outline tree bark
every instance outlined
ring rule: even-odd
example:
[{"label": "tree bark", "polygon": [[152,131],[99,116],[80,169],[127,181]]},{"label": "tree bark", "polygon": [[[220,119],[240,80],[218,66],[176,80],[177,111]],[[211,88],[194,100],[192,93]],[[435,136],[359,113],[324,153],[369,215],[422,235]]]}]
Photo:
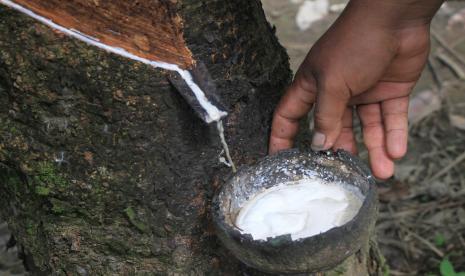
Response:
[{"label": "tree bark", "polygon": [[[207,126],[199,119],[166,79],[172,72],[153,68],[109,53],[66,36],[26,16],[2,6],[0,10],[0,125],[1,195],[1,212],[39,270],[60,274],[127,274],[138,273],[201,274],[238,269],[238,263],[218,249],[209,221],[209,201],[215,189],[230,171],[217,161],[221,148],[215,126]],[[183,21],[184,38],[195,59],[205,63],[218,87],[219,97],[230,114],[225,121],[226,132],[234,160],[239,164],[248,163],[266,154],[267,138],[273,108],[290,77],[287,55],[274,36],[258,1],[192,1],[177,2],[177,14]]]},{"label": "tree bark", "polygon": [[[0,214],[6,218],[17,239],[31,258],[35,273],[74,275],[158,274],[163,275],[236,275],[246,269],[218,244],[211,226],[209,208],[213,193],[230,173],[229,169],[218,161],[221,145],[214,125],[207,125],[198,118],[167,79],[173,72],[151,67],[107,52],[69,37],[9,8],[0,6],[0,192]],[[209,1],[184,0],[165,2],[176,8],[168,14],[181,22],[175,32],[187,47],[178,55],[172,51],[156,52],[154,56],[187,67],[192,60],[205,63],[217,85],[220,100],[230,114],[225,120],[226,136],[236,165],[247,164],[266,154],[269,129],[273,109],[291,76],[287,56],[266,20],[258,0]],[[156,37],[153,31],[148,37]]]}]

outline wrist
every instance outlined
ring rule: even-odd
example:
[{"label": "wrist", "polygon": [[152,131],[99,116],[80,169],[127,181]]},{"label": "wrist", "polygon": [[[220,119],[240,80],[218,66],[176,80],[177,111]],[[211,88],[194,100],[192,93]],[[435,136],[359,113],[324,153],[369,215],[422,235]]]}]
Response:
[{"label": "wrist", "polygon": [[344,14],[356,22],[358,20],[363,21],[363,24],[369,24],[374,27],[384,28],[394,30],[420,26],[423,25],[429,25],[433,17],[444,1],[442,0],[351,0],[348,5],[347,9],[345,10]]}]

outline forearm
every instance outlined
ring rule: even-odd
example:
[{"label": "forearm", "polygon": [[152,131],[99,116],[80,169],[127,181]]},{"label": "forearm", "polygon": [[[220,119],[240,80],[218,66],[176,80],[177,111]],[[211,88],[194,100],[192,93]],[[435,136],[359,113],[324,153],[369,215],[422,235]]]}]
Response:
[{"label": "forearm", "polygon": [[365,24],[371,24],[375,26],[400,29],[407,27],[411,27],[421,25],[428,24],[431,20],[444,1],[442,0],[351,0],[349,3],[344,16],[348,16],[354,20],[363,20]]}]

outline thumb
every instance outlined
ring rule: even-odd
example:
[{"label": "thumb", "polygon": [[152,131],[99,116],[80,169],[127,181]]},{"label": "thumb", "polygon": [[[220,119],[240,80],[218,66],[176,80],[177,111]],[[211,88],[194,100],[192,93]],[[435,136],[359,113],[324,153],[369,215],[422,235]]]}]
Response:
[{"label": "thumb", "polygon": [[327,150],[333,146],[340,134],[342,126],[342,119],[350,97],[350,91],[343,81],[344,85],[321,85],[318,88],[317,100],[316,101],[314,119],[314,129],[311,148],[316,151]]}]

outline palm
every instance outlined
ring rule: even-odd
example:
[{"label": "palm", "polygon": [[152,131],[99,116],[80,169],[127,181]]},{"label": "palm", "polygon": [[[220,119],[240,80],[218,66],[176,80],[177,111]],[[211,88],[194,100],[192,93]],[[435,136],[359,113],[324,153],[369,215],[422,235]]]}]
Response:
[{"label": "palm", "polygon": [[[407,149],[408,125],[407,117],[408,105],[408,97],[419,77],[427,60],[429,49],[429,35],[427,27],[420,30],[409,30],[401,34],[398,51],[378,81],[369,89],[353,96],[349,101],[350,105],[355,105],[363,127],[364,142],[369,152],[370,164],[375,175],[381,178],[389,177],[393,173],[394,167],[393,160],[400,158],[405,154]],[[333,148],[342,148],[356,153],[355,142],[353,136],[351,119],[353,115],[347,111],[347,118],[342,120],[346,123]]]},{"label": "palm", "polygon": [[270,152],[290,147],[298,129],[298,119],[304,116],[316,102],[315,125],[325,132],[324,147],[340,148],[356,153],[356,146],[352,126],[353,106],[355,106],[362,125],[364,141],[369,153],[371,167],[374,175],[380,178],[386,178],[392,175],[394,168],[393,161],[405,155],[407,142],[407,124],[408,96],[423,70],[429,52],[429,26],[424,25],[405,29],[395,32],[378,32],[371,30],[369,26],[360,26],[353,28],[343,23],[343,18],[334,24],[322,38],[313,47],[297,73],[294,81],[282,99],[275,112],[270,143]]}]

